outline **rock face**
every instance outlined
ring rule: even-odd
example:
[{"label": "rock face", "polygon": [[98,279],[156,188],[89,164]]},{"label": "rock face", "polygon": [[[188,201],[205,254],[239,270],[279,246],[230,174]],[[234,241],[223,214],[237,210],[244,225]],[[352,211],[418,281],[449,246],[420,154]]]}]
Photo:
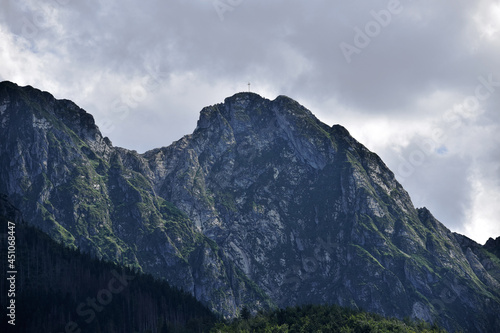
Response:
[{"label": "rock face", "polygon": [[484,249],[494,254],[499,258],[500,258],[500,237],[495,238],[497,239],[489,238],[488,240],[484,246]]},{"label": "rock face", "polygon": [[344,127],[324,125],[309,111],[288,97],[281,96],[271,101],[252,93],[240,93],[226,99],[224,103],[203,108],[195,132],[168,146],[141,154],[112,146],[109,140],[101,136],[91,116],[71,102],[55,100],[50,94],[4,82],[0,86],[0,182],[0,190],[23,212],[25,220],[40,227],[55,238],[111,260],[135,265],[193,293],[199,299],[226,316],[235,315],[243,304],[253,308],[311,303],[337,303],[400,318],[409,316],[428,321],[437,321],[451,331],[492,332],[500,325],[500,260],[487,248],[448,230],[425,209],[415,209],[407,193],[379,157],[352,138]]}]

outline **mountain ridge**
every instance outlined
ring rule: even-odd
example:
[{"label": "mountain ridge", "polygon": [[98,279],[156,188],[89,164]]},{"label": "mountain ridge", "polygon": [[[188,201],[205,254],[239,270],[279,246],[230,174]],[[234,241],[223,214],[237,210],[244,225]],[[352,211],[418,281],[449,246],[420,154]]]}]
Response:
[{"label": "mountain ridge", "polygon": [[[190,292],[213,309],[227,316],[234,316],[244,304],[253,309],[309,303],[332,303],[362,308],[382,314],[401,318],[409,316],[431,322],[437,320],[448,329],[487,332],[500,323],[500,292],[497,287],[499,262],[487,249],[453,234],[425,209],[415,209],[408,194],[380,158],[350,136],[348,131],[340,125],[329,126],[321,122],[307,109],[284,95],[271,101],[252,93],[238,93],[221,103],[203,108],[195,130],[169,146],[151,150],[141,154],[114,146],[99,133],[95,122],[66,101],[51,100],[47,95],[37,98],[36,91],[0,83],[2,128],[12,127],[12,114],[22,132],[6,131],[1,134],[0,155],[5,162],[0,164],[0,190],[19,206],[33,224],[41,226],[55,238],[100,256],[134,265]],[[70,114],[65,123],[54,117],[57,111]]]}]

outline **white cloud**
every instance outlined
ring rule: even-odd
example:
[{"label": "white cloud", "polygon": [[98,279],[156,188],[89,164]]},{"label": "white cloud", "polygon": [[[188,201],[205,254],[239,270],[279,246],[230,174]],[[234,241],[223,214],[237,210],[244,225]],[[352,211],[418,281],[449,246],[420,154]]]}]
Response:
[{"label": "white cloud", "polygon": [[494,40],[499,38],[500,28],[500,3],[497,1],[481,1],[479,7],[477,11],[473,17],[473,22],[475,26],[479,33],[480,37],[486,39],[490,40]]},{"label": "white cloud", "polygon": [[481,171],[482,167],[476,167],[470,176],[469,180],[472,184],[472,192],[471,190],[472,201],[471,205],[465,212],[465,223],[460,229],[462,233],[469,235],[473,238],[484,244],[490,237],[497,238],[494,236],[500,234],[500,223],[499,219],[500,213],[500,207],[498,204],[500,200],[499,184],[492,185],[490,176],[485,176]]}]

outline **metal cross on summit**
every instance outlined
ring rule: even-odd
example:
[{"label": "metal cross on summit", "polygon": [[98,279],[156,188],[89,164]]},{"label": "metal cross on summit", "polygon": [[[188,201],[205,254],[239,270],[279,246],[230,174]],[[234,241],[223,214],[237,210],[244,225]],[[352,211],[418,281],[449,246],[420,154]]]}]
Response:
[{"label": "metal cross on summit", "polygon": [[249,81],[248,86],[248,92],[250,92],[250,85],[251,85]]}]

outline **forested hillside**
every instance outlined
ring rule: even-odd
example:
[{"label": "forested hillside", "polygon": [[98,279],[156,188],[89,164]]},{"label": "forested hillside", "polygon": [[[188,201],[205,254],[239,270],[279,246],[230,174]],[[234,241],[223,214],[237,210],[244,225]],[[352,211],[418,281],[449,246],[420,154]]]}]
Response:
[{"label": "forested hillside", "polygon": [[308,305],[297,307],[290,307],[285,309],[281,309],[266,313],[260,313],[256,316],[251,316],[250,313],[243,310],[240,319],[227,324],[218,324],[212,331],[213,333],[234,332],[280,332],[284,333],[301,332],[330,332],[353,333],[383,332],[426,333],[442,333],[446,332],[435,324],[433,325],[423,322],[415,322],[408,319],[403,321],[395,319],[391,319],[385,318],[379,315],[333,305],[329,306],[323,305]]}]

